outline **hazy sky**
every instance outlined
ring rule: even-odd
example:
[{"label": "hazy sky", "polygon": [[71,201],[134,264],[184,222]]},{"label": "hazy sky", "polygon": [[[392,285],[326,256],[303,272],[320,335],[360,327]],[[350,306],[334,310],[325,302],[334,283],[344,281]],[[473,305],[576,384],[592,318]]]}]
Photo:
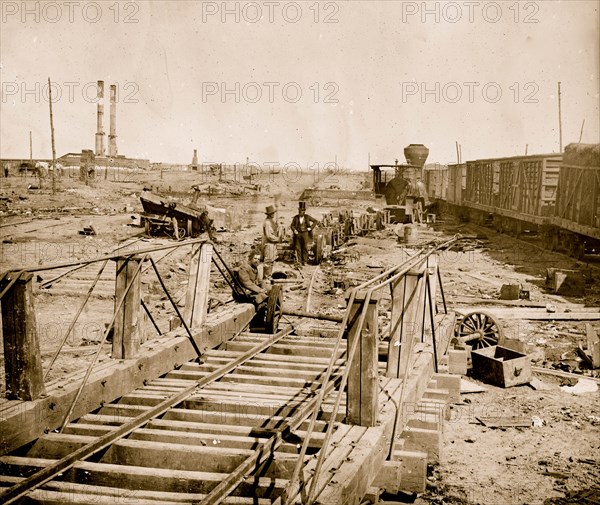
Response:
[{"label": "hazy sky", "polygon": [[[111,2],[1,2],[0,53],[2,96],[0,115],[0,157],[29,157],[29,130],[33,131],[33,157],[51,157],[47,86],[48,76],[57,84],[54,115],[57,155],[94,148],[96,124],[95,81],[118,85],[117,128],[119,154],[189,164],[195,147],[201,161],[277,163],[322,166],[334,160],[349,168],[366,168],[369,152],[372,163],[403,159],[403,148],[410,143],[425,143],[430,149],[429,163],[455,161],[455,141],[461,142],[463,159],[523,154],[527,143],[530,154],[559,151],[557,81],[562,81],[563,144],[578,141],[584,119],[583,142],[599,142],[599,1],[467,1],[333,1],[187,2],[183,1]],[[109,131],[109,106],[106,92],[104,130]]]}]

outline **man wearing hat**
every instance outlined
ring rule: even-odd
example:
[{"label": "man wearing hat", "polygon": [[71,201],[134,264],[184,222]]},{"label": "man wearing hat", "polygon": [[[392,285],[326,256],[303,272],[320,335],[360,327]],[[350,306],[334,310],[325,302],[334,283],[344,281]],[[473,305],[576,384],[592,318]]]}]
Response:
[{"label": "man wearing hat", "polygon": [[298,262],[303,265],[308,262],[308,245],[311,239],[311,234],[313,229],[318,223],[318,221],[306,214],[306,202],[300,200],[298,214],[292,219],[291,227],[294,237],[295,249]]},{"label": "man wearing hat", "polygon": [[265,279],[271,276],[273,269],[273,264],[277,255],[277,244],[279,241],[278,225],[275,219],[276,210],[271,204],[266,209],[265,213],[267,217],[264,221],[263,226],[262,249],[263,247],[264,266],[263,275]]}]

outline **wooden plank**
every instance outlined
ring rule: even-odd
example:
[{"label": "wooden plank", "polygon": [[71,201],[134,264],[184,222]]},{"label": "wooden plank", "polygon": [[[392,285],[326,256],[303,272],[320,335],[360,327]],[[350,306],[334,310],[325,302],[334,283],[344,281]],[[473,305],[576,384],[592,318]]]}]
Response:
[{"label": "wooden plank", "polygon": [[587,323],[586,325],[587,351],[591,358],[593,368],[600,368],[600,337],[597,332],[591,324]]},{"label": "wooden plank", "polygon": [[[301,388],[310,386],[311,382],[304,379],[292,378],[288,378],[281,376],[263,376],[243,374],[231,374],[220,379],[224,382],[230,382],[252,384],[259,386],[279,386],[296,387]],[[175,371],[167,373],[168,378],[186,378],[193,381],[201,379],[208,376],[210,372]]]},{"label": "wooden plank", "polygon": [[[294,364],[317,364],[325,367],[329,366],[330,358],[325,357],[321,358],[301,355],[291,355],[268,353],[264,353],[252,360],[260,360],[285,364],[291,363]],[[208,350],[205,354],[207,362],[210,362],[213,358],[219,360],[225,358],[227,361],[240,355],[242,351],[222,350]],[[336,360],[336,364],[345,363],[345,359],[341,359]]]},{"label": "wooden plank", "polygon": [[475,418],[481,422],[484,426],[493,428],[512,427],[532,427],[532,422],[530,417],[518,416],[479,416]]},{"label": "wooden plank", "polygon": [[138,256],[117,258],[116,263],[117,274],[115,284],[115,309],[118,302],[122,297],[133,276],[136,275],[122,305],[118,310],[113,329],[112,354],[113,359],[131,359],[138,355],[141,340],[140,331],[142,320],[140,315],[141,305],[141,276],[137,273],[139,264],[142,258]]},{"label": "wooden plank", "polygon": [[[253,450],[262,442],[266,441],[266,437],[256,437],[222,434],[216,436],[213,434],[173,431],[162,429],[153,429],[143,428],[133,432],[129,438],[131,440],[135,440],[203,446],[223,448],[237,448],[247,450]],[[297,449],[296,444],[284,443],[277,449],[283,452],[297,453]]]},{"label": "wooden plank", "polygon": [[[373,426],[377,423],[378,401],[378,352],[377,348],[378,342],[378,317],[379,297],[374,293],[367,307],[365,308],[364,293],[358,293],[351,308],[348,320],[353,322],[348,330],[348,346],[354,345],[354,340],[359,339],[357,350],[350,366],[347,384],[347,400],[346,405],[348,416],[348,423],[363,426]],[[362,328],[358,327],[363,310],[366,310]]]},{"label": "wooden plank", "polygon": [[188,282],[183,317],[190,328],[200,328],[206,319],[209,297],[211,262],[213,247],[210,243],[199,244],[198,249],[193,253],[190,265]]},{"label": "wooden plank", "polygon": [[593,377],[588,375],[569,373],[558,370],[554,370],[536,366],[532,366],[532,372],[555,376],[562,377],[580,379],[585,379],[594,381],[600,384],[600,378]]},{"label": "wooden plank", "polygon": [[[310,371],[325,371],[327,367],[327,364],[305,363],[286,361],[279,361],[275,359],[271,359],[266,357],[258,357],[246,363],[245,366],[250,367],[279,367],[283,370]],[[216,364],[221,364],[225,363],[230,359],[226,358],[208,358],[205,363]],[[344,360],[337,360],[335,366],[339,368],[344,365]],[[182,367],[183,369],[189,365],[187,364]]]},{"label": "wooden plank", "polygon": [[27,457],[35,458],[39,457],[59,459],[93,441],[95,437],[87,435],[80,435],[56,433],[48,433],[39,438],[27,452]]},{"label": "wooden plank", "polygon": [[[65,485],[76,485],[101,486],[123,491],[122,497],[128,496],[127,491],[162,493],[189,493],[193,497],[195,493],[207,493],[223,479],[224,474],[212,472],[162,469],[158,471],[154,468],[149,467],[116,465],[83,461],[75,464],[73,468],[64,474]],[[233,503],[242,496],[253,496],[257,498],[267,498],[272,493],[277,493],[285,484],[285,480],[262,477],[258,478],[251,477],[242,483],[235,493]],[[60,481],[52,481],[43,487],[52,488],[64,484]],[[18,482],[24,479],[20,477],[13,477],[9,482]]]},{"label": "wooden plank", "polygon": [[[270,347],[266,354],[278,354],[294,356],[299,355],[307,357],[324,358],[329,358],[331,355],[331,351],[326,348],[316,348],[312,346],[290,345],[285,345],[274,345]],[[223,345],[226,350],[238,351],[245,352],[254,345],[251,342],[236,342],[227,342]],[[338,358],[346,353],[346,349],[340,349]]]},{"label": "wooden plank", "polygon": [[[42,363],[38,338],[32,286],[33,273],[22,273],[2,299],[1,305],[2,319],[2,332],[4,347],[6,398],[15,399],[27,401],[36,400],[45,393],[42,369]],[[0,281],[0,292],[4,290],[18,273],[9,271]]]},{"label": "wooden plank", "polygon": [[500,319],[515,319],[538,320],[553,320],[576,321],[591,321],[600,320],[600,313],[597,308],[590,308],[590,310],[579,310],[576,312],[559,312],[549,313],[545,310],[508,308],[484,307],[456,307],[455,311],[465,314],[472,311],[487,312]]},{"label": "wooden plank", "polygon": [[[311,371],[295,370],[287,369],[283,367],[249,366],[244,365],[238,367],[234,373],[235,374],[255,375],[276,377],[279,376],[290,378],[298,378],[310,381],[316,380],[320,376],[324,374],[324,370]],[[213,371],[219,368],[220,365],[204,364],[199,366],[197,371]]]},{"label": "wooden plank", "polygon": [[398,377],[399,369],[400,348],[402,340],[402,332],[403,328],[401,323],[404,311],[403,307],[405,306],[407,300],[405,276],[404,276],[392,283],[391,287],[392,291],[392,301],[390,325],[390,338],[389,347],[387,355],[387,368],[386,375],[389,377]]}]

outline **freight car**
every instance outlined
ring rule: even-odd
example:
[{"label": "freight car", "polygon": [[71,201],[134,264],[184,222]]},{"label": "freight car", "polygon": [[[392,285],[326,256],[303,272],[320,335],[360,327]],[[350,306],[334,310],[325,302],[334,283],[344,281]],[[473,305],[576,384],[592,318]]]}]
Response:
[{"label": "freight car", "polygon": [[551,249],[564,248],[573,256],[580,258],[585,254],[600,254],[600,145],[571,144],[566,147],[562,164],[559,170],[558,186],[553,216],[544,230],[545,246]]},{"label": "freight car", "polygon": [[[600,145],[569,144],[563,154],[550,154],[477,160],[448,166],[447,170],[445,194],[441,199],[450,211],[465,219],[481,224],[491,225],[501,232],[506,232],[519,236],[523,231],[537,232],[542,236],[545,247],[553,250],[562,249],[580,259],[585,253],[600,254]],[[443,176],[426,174],[429,194],[439,194],[439,181]]]}]

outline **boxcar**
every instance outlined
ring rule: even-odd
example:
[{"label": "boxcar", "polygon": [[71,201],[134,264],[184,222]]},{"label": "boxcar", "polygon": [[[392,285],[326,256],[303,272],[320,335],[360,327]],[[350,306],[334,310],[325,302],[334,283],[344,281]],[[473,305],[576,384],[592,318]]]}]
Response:
[{"label": "boxcar", "polygon": [[467,162],[466,189],[463,198],[463,204],[472,209],[471,216],[475,221],[492,223],[500,231],[509,231],[519,235],[523,229],[536,229],[547,222],[554,212],[559,169],[562,159],[561,155],[549,154],[471,161]]},{"label": "boxcar", "polygon": [[448,182],[448,168],[441,165],[435,168],[425,168],[424,173],[425,183],[429,199],[433,201],[436,200],[445,200],[446,198]]},{"label": "boxcar", "polygon": [[545,236],[546,242],[552,249],[562,245],[571,255],[581,258],[585,253],[600,253],[600,145],[570,144],[565,149],[564,162],[560,168],[558,179],[558,187],[554,214],[550,221],[552,226],[547,228]]},{"label": "boxcar", "polygon": [[463,197],[463,193],[466,187],[466,164],[450,164],[448,167],[448,182],[446,198],[449,204],[458,206],[462,205]]}]

